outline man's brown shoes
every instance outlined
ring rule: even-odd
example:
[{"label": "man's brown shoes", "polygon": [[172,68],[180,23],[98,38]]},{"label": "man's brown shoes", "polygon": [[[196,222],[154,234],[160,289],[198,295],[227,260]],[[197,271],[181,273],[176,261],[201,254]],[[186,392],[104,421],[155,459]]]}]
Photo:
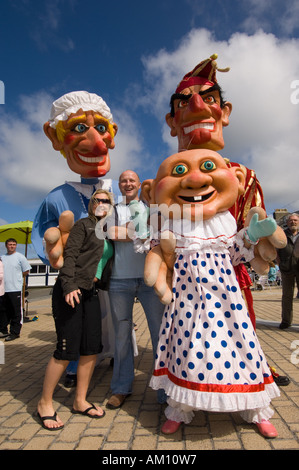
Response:
[{"label": "man's brown shoes", "polygon": [[127,397],[131,395],[129,394],[125,395],[121,394],[113,394],[109,399],[106,405],[107,408],[110,409],[116,409],[121,407]]}]

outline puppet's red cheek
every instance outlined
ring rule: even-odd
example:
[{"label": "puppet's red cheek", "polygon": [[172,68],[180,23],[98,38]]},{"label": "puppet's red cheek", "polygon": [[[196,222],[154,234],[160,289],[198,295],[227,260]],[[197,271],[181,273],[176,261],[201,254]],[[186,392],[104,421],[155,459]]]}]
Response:
[{"label": "puppet's red cheek", "polygon": [[178,181],[177,181],[172,178],[162,178],[157,184],[154,191],[155,202],[158,204],[162,204],[164,203],[168,205],[175,201],[176,201],[176,195],[180,188],[178,185]]},{"label": "puppet's red cheek", "polygon": [[168,197],[168,191],[169,193],[168,186],[167,182],[164,179],[160,181],[159,182],[156,186],[155,193],[158,200],[160,196],[166,197],[167,195]]},{"label": "puppet's red cheek", "polygon": [[217,104],[213,106],[213,113],[216,120],[220,120],[222,116],[222,112],[221,107]]},{"label": "puppet's red cheek", "polygon": [[70,145],[76,138],[74,135],[68,134],[67,134],[64,140],[64,141],[66,145]]},{"label": "puppet's red cheek", "polygon": [[160,180],[157,184],[156,186],[156,190],[159,191],[163,190],[164,186],[165,188],[165,184],[164,180]]}]

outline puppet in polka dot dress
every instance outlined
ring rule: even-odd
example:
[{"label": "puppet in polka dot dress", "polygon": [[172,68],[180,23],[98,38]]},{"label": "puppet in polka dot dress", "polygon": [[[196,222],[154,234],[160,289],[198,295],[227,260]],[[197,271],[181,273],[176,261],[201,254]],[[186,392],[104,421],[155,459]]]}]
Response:
[{"label": "puppet in polka dot dress", "polygon": [[[153,389],[164,388],[168,397],[168,406],[165,412],[167,420],[161,430],[166,433],[174,433],[182,422],[190,423],[196,410],[219,412],[239,412],[246,421],[256,423],[260,432],[267,437],[276,437],[277,431],[268,419],[274,414],[270,406],[271,399],[279,396],[279,390],[274,381],[250,319],[233,267],[237,264],[254,258],[254,247],[260,238],[271,236],[277,228],[274,220],[267,218],[261,222],[255,215],[248,228],[237,233],[235,220],[228,211],[243,188],[243,173],[237,168],[228,168],[222,157],[215,152],[208,150],[191,150],[168,157],[160,166],[155,180],[147,180],[143,185],[143,193],[151,204],[157,204],[164,219],[161,231],[161,245],[174,259],[171,300],[166,307],[162,321],[154,371],[150,384]],[[145,279],[149,284],[152,273],[147,273],[145,267]],[[170,253],[175,245],[175,255]]]}]

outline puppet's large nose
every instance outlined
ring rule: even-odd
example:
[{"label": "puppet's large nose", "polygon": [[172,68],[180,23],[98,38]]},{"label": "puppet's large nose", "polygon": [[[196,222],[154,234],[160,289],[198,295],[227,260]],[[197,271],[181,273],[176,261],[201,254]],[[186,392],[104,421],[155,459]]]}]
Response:
[{"label": "puppet's large nose", "polygon": [[197,93],[196,93],[190,98],[189,103],[189,107],[190,111],[195,113],[198,112],[202,111],[206,109],[206,106],[201,96]]},{"label": "puppet's large nose", "polygon": [[212,183],[212,179],[210,175],[201,171],[198,169],[199,170],[194,170],[189,172],[181,181],[181,187],[184,189],[199,189],[208,186]]},{"label": "puppet's large nose", "polygon": [[103,137],[95,128],[91,127],[86,134],[86,138],[81,142],[81,146],[80,150],[85,153],[89,153],[95,155],[95,156],[102,155],[107,153],[107,145]]}]

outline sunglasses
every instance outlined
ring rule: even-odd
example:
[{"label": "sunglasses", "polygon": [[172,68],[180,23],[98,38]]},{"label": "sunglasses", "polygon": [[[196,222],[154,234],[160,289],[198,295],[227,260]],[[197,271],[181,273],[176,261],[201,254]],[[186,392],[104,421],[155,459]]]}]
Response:
[{"label": "sunglasses", "polygon": [[96,204],[101,204],[99,203],[106,204],[111,204],[111,203],[110,199],[106,198],[108,199],[93,198],[93,202]]}]

